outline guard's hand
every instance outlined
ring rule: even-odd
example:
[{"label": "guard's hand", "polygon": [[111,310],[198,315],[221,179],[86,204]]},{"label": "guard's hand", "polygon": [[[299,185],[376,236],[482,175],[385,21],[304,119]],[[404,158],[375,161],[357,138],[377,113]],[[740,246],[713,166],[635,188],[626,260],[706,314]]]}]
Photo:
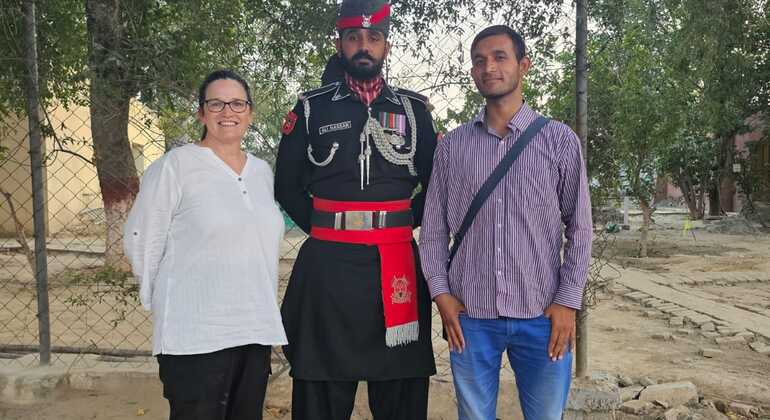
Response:
[{"label": "guard's hand", "polygon": [[461,354],[465,347],[465,343],[459,319],[459,313],[465,311],[465,305],[449,293],[442,293],[434,298],[441,316],[444,329],[446,333],[450,351],[455,351]]},{"label": "guard's hand", "polygon": [[554,303],[544,310],[545,317],[551,320],[551,331],[548,349],[549,358],[553,361],[561,360],[567,352],[570,347],[574,351],[575,347],[576,327],[576,310],[571,308]]}]

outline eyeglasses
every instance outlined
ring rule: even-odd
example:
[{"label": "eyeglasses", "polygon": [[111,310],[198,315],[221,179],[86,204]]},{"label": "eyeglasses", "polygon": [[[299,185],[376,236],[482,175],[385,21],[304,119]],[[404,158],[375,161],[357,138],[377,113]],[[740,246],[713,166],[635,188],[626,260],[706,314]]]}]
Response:
[{"label": "eyeglasses", "polygon": [[232,101],[226,102],[217,99],[213,99],[204,101],[204,102],[208,110],[212,112],[217,113],[224,111],[225,106],[229,106],[232,111],[236,113],[244,113],[251,104],[252,102],[238,99]]}]

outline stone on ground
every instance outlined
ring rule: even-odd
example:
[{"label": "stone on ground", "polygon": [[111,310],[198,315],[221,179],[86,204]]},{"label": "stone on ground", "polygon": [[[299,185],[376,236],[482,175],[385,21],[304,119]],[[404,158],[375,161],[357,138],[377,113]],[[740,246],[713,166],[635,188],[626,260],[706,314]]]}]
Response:
[{"label": "stone on ground", "polygon": [[652,403],[646,401],[636,400],[630,400],[625,402],[621,405],[620,410],[625,413],[636,415],[644,415],[655,409]]},{"label": "stone on ground", "polygon": [[697,401],[698,397],[697,389],[693,383],[689,382],[678,382],[674,383],[668,383],[649,386],[642,391],[639,396],[640,400],[649,402],[662,401],[673,407]]}]

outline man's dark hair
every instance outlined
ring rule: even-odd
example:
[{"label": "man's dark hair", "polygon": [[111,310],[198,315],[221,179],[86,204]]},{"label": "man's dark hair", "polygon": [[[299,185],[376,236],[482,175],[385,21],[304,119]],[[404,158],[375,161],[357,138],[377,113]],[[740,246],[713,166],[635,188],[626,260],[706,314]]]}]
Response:
[{"label": "man's dark hair", "polygon": [[484,29],[476,35],[471,44],[471,54],[480,41],[486,38],[497,35],[505,35],[509,37],[513,44],[517,59],[519,61],[526,56],[526,50],[525,43],[521,35],[508,26],[506,25],[494,25]]},{"label": "man's dark hair", "polygon": [[[250,88],[247,82],[239,75],[231,70],[225,69],[221,69],[212,72],[206,77],[199,87],[198,94],[198,102],[200,111],[204,109],[206,99],[206,91],[209,85],[215,81],[220,80],[233,80],[239,83],[243,88],[246,94],[246,99],[250,107],[253,102],[251,96]],[[206,127],[204,126],[201,138],[202,141],[206,137],[207,133]]]}]

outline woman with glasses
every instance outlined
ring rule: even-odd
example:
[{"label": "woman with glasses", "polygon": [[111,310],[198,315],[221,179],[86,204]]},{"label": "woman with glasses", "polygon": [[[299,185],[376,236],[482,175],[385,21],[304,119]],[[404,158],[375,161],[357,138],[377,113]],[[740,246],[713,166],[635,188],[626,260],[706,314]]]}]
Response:
[{"label": "woman with glasses", "polygon": [[241,142],[252,120],[252,103],[249,86],[241,77],[231,71],[221,70],[210,74],[200,85],[197,116],[204,127],[201,142],[175,148],[147,168],[124,230],[124,246],[140,288],[141,302],[153,315],[153,354],[157,356],[164,395],[170,403],[170,419],[199,420],[260,419],[270,367],[271,346],[287,344],[277,303],[277,287],[279,248],[284,230],[283,218],[273,198],[273,174],[267,163],[241,150]]}]

